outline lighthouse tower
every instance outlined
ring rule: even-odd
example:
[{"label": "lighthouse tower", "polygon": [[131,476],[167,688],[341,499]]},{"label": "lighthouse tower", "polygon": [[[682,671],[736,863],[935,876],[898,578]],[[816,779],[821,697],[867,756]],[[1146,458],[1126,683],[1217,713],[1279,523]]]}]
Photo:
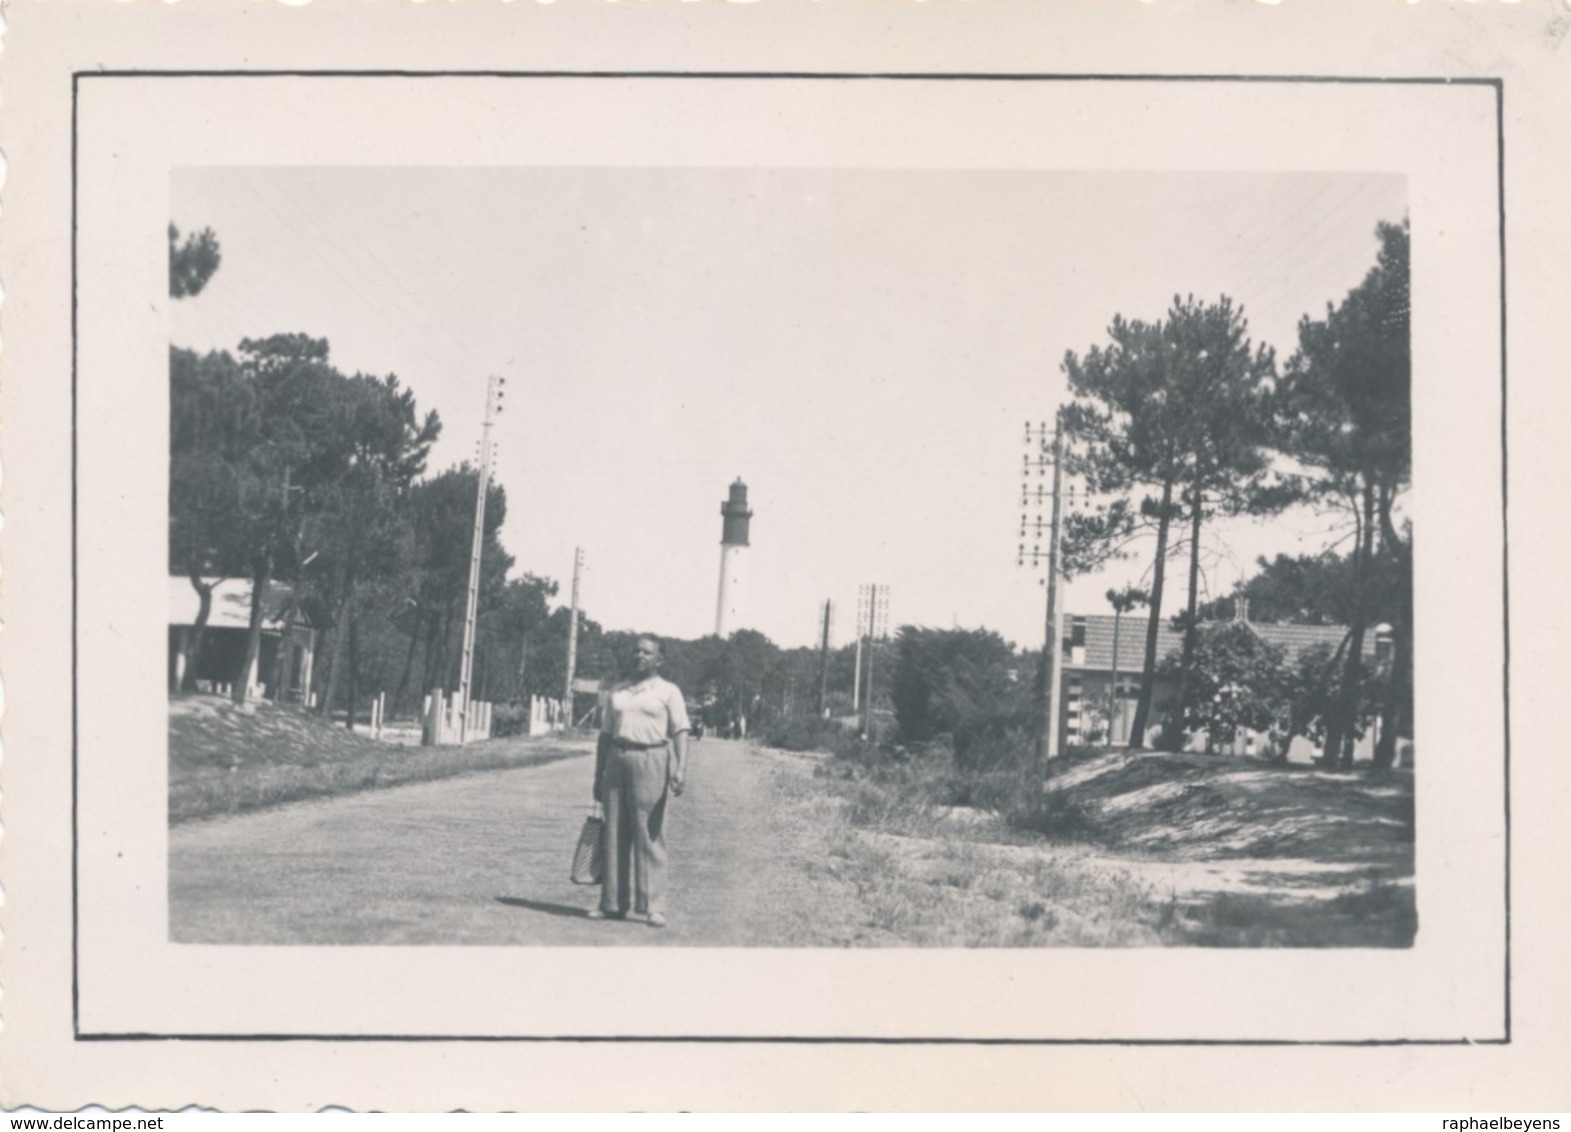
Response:
[{"label": "lighthouse tower", "polygon": [[742,599],[745,592],[745,554],[749,544],[749,524],[753,513],[748,507],[746,486],[739,477],[730,487],[728,499],[722,504],[723,526],[715,634],[724,639],[741,626]]}]

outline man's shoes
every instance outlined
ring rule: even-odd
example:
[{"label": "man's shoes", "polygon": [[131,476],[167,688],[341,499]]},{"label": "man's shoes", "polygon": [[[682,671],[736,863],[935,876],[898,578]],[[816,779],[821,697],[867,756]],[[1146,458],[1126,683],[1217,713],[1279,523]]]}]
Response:
[{"label": "man's shoes", "polygon": [[649,927],[654,928],[663,928],[667,926],[667,921],[665,916],[660,913],[653,913],[649,915],[647,922]]},{"label": "man's shoes", "polygon": [[625,913],[615,912],[609,912],[597,907],[586,912],[586,918],[597,921],[604,920],[619,920],[625,917]]}]

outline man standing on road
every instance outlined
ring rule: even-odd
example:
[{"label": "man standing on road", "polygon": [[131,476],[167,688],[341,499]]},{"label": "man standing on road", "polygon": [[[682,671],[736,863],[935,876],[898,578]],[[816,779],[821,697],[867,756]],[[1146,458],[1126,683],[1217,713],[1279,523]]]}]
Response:
[{"label": "man standing on road", "polygon": [[690,724],[681,690],[658,675],[662,649],[652,636],[638,639],[634,677],[613,687],[607,702],[597,747],[594,796],[605,808],[605,863],[599,907],[589,913],[591,919],[626,918],[630,911],[656,929],[667,925],[664,910],[666,855],[664,824],[667,799],[685,789],[686,745]]}]

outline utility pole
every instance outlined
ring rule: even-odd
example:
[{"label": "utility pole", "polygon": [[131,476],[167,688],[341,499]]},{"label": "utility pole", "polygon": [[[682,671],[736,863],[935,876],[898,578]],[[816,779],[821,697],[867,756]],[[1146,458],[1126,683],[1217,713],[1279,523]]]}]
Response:
[{"label": "utility pole", "polygon": [[505,378],[493,376],[488,379],[487,393],[480,446],[478,479],[458,697],[460,743],[467,741],[470,722],[470,698],[484,529],[485,508],[491,468],[492,447],[490,436],[495,416],[501,412]]},{"label": "utility pole", "polygon": [[830,629],[832,613],[832,602],[826,598],[824,604],[818,679],[817,713],[820,718],[826,717],[827,709],[828,679],[828,663],[830,643]]},{"label": "utility pole", "polygon": [[575,548],[566,658],[566,672],[564,698],[568,728],[572,725],[574,699],[573,686],[576,671],[577,631],[579,608],[580,578],[584,560],[583,548]]},{"label": "utility pole", "polygon": [[[1024,474],[1028,479],[1022,486],[1021,508],[1029,508],[1033,500],[1040,509],[1045,495],[1050,501],[1050,517],[1047,530],[1046,575],[1044,582],[1047,592],[1043,662],[1042,731],[1038,741],[1038,757],[1044,780],[1050,760],[1057,756],[1059,744],[1058,727],[1062,655],[1059,560],[1060,553],[1063,449],[1062,412],[1056,415],[1049,448],[1045,425],[1037,426],[1034,438],[1031,424],[1027,421],[1025,435],[1028,451],[1024,459]],[[1040,541],[1035,542],[1028,560],[1024,541],[1032,525],[1023,512],[1021,519],[1019,565],[1040,565],[1043,556]],[[1051,465],[1051,490],[1046,492],[1039,481],[1033,493],[1029,480],[1033,473],[1041,479]],[[1042,534],[1042,519],[1039,509],[1033,525],[1036,537],[1039,541]],[[1039,451],[1034,461],[1029,451],[1034,440]]]},{"label": "utility pole", "polygon": [[860,712],[861,702],[860,692],[863,648],[863,639],[859,621],[856,643],[853,673],[853,691],[852,712]]},{"label": "utility pole", "polygon": [[1046,655],[1048,662],[1042,754],[1044,779],[1050,760],[1058,755],[1058,724],[1061,677],[1062,645],[1059,563],[1061,523],[1062,465],[1063,452],[1061,415],[1055,420],[1052,459],[1052,495],[1047,574]]},{"label": "utility pole", "polygon": [[861,707],[861,734],[864,739],[872,737],[872,718],[874,694],[874,663],[875,643],[887,636],[887,623],[889,586],[874,583],[862,587],[862,606],[866,612],[865,618],[858,618],[866,627],[866,676],[864,694]]},{"label": "utility pole", "polygon": [[[1119,741],[1117,732],[1121,729],[1123,719],[1122,702],[1119,692],[1120,635],[1121,621],[1123,610],[1116,600],[1114,604],[1115,614],[1111,680],[1108,715],[1109,724],[1108,745],[1116,745]],[[1109,600],[1115,600],[1115,591],[1110,590],[1108,594]]]}]

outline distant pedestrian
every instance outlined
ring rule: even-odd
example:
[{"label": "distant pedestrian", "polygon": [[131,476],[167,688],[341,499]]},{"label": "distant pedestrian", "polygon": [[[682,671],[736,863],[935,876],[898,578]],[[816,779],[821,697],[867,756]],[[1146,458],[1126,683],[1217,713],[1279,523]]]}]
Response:
[{"label": "distant pedestrian", "polygon": [[690,724],[681,690],[658,674],[662,657],[658,640],[648,637],[638,639],[634,677],[615,685],[609,693],[597,747],[593,797],[605,807],[605,863],[600,903],[589,915],[592,919],[643,917],[651,927],[665,927],[666,850],[664,832],[667,800],[685,789],[686,747]]}]

